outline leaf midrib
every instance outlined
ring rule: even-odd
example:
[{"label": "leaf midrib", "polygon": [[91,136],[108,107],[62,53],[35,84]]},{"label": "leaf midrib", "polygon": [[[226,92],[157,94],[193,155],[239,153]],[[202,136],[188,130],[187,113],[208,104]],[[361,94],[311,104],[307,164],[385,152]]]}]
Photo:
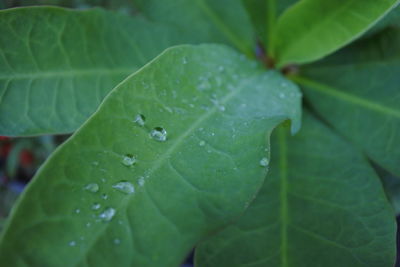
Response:
[{"label": "leaf midrib", "polygon": [[277,129],[278,133],[279,153],[279,160],[280,182],[280,219],[282,224],[280,233],[281,241],[281,266],[284,267],[290,266],[288,264],[288,239],[287,235],[288,223],[288,177],[287,168],[288,170],[287,147],[285,130],[282,126]]},{"label": "leaf midrib", "polygon": [[308,87],[307,88],[325,95],[333,97],[337,99],[342,100],[345,102],[351,103],[376,112],[381,113],[385,115],[390,115],[396,117],[400,119],[400,110],[396,110],[392,108],[379,104],[357,96],[336,88],[328,86],[319,82],[302,77],[297,76],[292,79],[297,82],[301,85]]},{"label": "leaf midrib", "polygon": [[27,73],[11,73],[4,75],[5,74],[0,75],[0,80],[8,80],[29,79],[52,78],[67,77],[74,76],[72,77],[79,76],[102,75],[130,74],[135,71],[136,67],[128,68],[124,67],[125,68],[101,68],[79,69],[66,70],[52,71],[35,72]]}]

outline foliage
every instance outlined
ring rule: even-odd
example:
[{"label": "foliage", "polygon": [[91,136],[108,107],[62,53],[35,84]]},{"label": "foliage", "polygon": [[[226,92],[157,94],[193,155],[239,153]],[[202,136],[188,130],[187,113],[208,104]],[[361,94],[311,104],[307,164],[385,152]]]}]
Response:
[{"label": "foliage", "polygon": [[[102,1],[101,5],[123,12],[107,11],[101,8],[78,10],[44,6],[0,10],[0,135],[25,137],[35,135],[73,133],[44,163],[18,201],[0,236],[0,265],[19,266],[178,266],[195,246],[195,264],[202,266],[394,266],[396,232],[394,213],[388,197],[398,211],[397,181],[400,174],[400,93],[398,89],[400,65],[400,27],[398,1],[248,0],[201,0],[187,1],[135,0],[131,3]],[[68,2],[56,1],[51,4],[81,8],[88,4],[83,1]]]}]

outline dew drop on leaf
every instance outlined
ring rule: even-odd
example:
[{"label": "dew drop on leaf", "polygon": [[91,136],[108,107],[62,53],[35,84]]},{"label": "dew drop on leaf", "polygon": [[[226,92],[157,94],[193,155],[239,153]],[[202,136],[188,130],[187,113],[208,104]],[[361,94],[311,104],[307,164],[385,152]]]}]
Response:
[{"label": "dew drop on leaf", "polygon": [[91,208],[93,209],[91,210],[97,210],[101,208],[101,204],[97,203],[94,203]]},{"label": "dew drop on leaf", "polygon": [[204,142],[203,140],[199,142],[200,147],[201,146],[205,146],[205,140]]},{"label": "dew drop on leaf", "polygon": [[143,186],[145,183],[145,178],[144,177],[140,177],[138,180],[138,182],[139,186]]},{"label": "dew drop on leaf", "polygon": [[112,219],[115,215],[116,214],[116,210],[113,208],[108,208],[104,210],[99,216],[99,218],[103,220],[103,221],[107,221],[107,222],[112,220]]},{"label": "dew drop on leaf", "polygon": [[136,157],[131,154],[127,154],[123,157],[122,162],[122,164],[128,167],[133,166],[136,162]]},{"label": "dew drop on leaf", "polygon": [[76,242],[75,241],[71,241],[67,244],[72,247],[76,246]]},{"label": "dew drop on leaf", "polygon": [[141,114],[140,114],[136,115],[136,116],[134,120],[134,122],[140,126],[144,126],[145,124],[145,116]]},{"label": "dew drop on leaf", "polygon": [[96,183],[91,183],[87,184],[84,188],[86,190],[90,192],[91,192],[95,193],[99,191],[99,185]]},{"label": "dew drop on leaf", "polygon": [[108,199],[108,195],[106,194],[102,194],[101,198],[102,196],[102,200],[103,198],[104,200]]},{"label": "dew drop on leaf", "polygon": [[167,139],[167,132],[164,128],[160,127],[155,127],[150,133],[150,137],[157,141],[162,142],[166,141]]},{"label": "dew drop on leaf", "polygon": [[119,245],[121,242],[121,240],[116,238],[116,239],[113,240],[113,242],[115,245]]},{"label": "dew drop on leaf", "polygon": [[259,163],[261,165],[259,166],[265,167],[269,165],[269,160],[265,157],[261,159]]},{"label": "dew drop on leaf", "polygon": [[127,181],[122,181],[113,185],[112,187],[117,190],[123,193],[128,194],[133,194],[135,190],[133,184]]}]

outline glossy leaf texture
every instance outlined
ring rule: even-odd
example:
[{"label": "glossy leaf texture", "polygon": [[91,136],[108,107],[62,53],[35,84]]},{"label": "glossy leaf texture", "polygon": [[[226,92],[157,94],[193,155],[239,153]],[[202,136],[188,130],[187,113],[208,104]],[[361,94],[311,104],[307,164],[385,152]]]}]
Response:
[{"label": "glossy leaf texture", "polygon": [[225,43],[235,47],[240,51],[250,57],[254,55],[255,40],[252,26],[248,15],[240,0],[221,0],[217,1],[211,0],[191,0],[193,1],[181,0],[168,1],[162,0],[133,0],[136,4],[142,14],[146,16],[150,20],[173,26],[178,28],[183,36],[187,36],[191,40],[195,42],[207,42],[206,37],[210,36],[213,42]]},{"label": "glossy leaf texture", "polygon": [[400,79],[399,71],[400,67],[400,29],[390,29],[377,36],[368,40],[358,42],[319,63],[307,66],[303,71],[303,78],[296,78],[303,88],[308,102],[323,118],[343,135],[350,139],[355,145],[364,150],[371,159],[394,174],[400,177],[400,93],[399,89]]},{"label": "glossy leaf texture", "polygon": [[336,1],[314,0],[303,0],[294,5],[290,8],[279,18],[276,33],[275,41],[276,59],[280,67],[292,63],[305,63],[314,61],[327,55],[342,47],[358,37],[372,26],[389,11],[400,2],[397,0],[340,0]]},{"label": "glossy leaf texture", "polygon": [[5,10],[0,10],[0,135],[29,135],[67,133],[74,131],[93,113],[107,93],[122,80],[170,46],[188,41],[172,28],[149,21],[140,17],[133,18],[100,9],[77,11],[53,7],[31,7]]},{"label": "glossy leaf texture", "polygon": [[265,50],[269,52],[267,53],[272,56],[274,54],[273,47],[273,40],[275,35],[276,23],[278,17],[282,14],[284,10],[298,1],[299,0],[242,0],[243,4],[248,12],[257,35],[258,39],[263,42]]},{"label": "glossy leaf texture", "polygon": [[203,45],[198,47],[184,46],[169,49],[115,88],[92,117],[68,140],[56,151],[40,170],[18,203],[1,238],[0,249],[0,265],[21,266],[107,266],[114,265],[117,258],[119,266],[177,266],[197,242],[226,224],[243,212],[262,184],[267,171],[269,135],[276,125],[290,118],[293,132],[300,128],[301,96],[297,86],[273,71],[267,72],[256,64],[224,46]]},{"label": "glossy leaf texture", "polygon": [[271,142],[271,150],[272,160],[269,173],[260,192],[245,213],[238,221],[199,245],[196,251],[196,263],[200,266],[236,266],[267,266],[271,267],[284,266],[302,267],[317,266],[335,267],[340,266],[374,266],[389,267],[394,265],[396,248],[395,243],[396,226],[394,216],[385,196],[378,178],[361,153],[316,119],[306,113],[299,133],[293,137],[289,136],[283,127],[274,132]]}]

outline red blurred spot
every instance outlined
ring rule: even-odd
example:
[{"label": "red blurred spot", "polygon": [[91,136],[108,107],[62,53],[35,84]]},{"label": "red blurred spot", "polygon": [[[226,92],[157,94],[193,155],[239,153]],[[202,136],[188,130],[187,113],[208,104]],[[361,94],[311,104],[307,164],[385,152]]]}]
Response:
[{"label": "red blurred spot", "polygon": [[11,139],[9,137],[5,136],[0,136],[0,141],[5,141]]},{"label": "red blurred spot", "polygon": [[20,154],[20,162],[22,166],[26,166],[32,164],[34,157],[32,153],[30,151],[26,150],[22,150]]},{"label": "red blurred spot", "polygon": [[5,158],[6,157],[7,157],[12,147],[12,144],[10,143],[4,143],[4,144],[0,146],[0,156]]}]

